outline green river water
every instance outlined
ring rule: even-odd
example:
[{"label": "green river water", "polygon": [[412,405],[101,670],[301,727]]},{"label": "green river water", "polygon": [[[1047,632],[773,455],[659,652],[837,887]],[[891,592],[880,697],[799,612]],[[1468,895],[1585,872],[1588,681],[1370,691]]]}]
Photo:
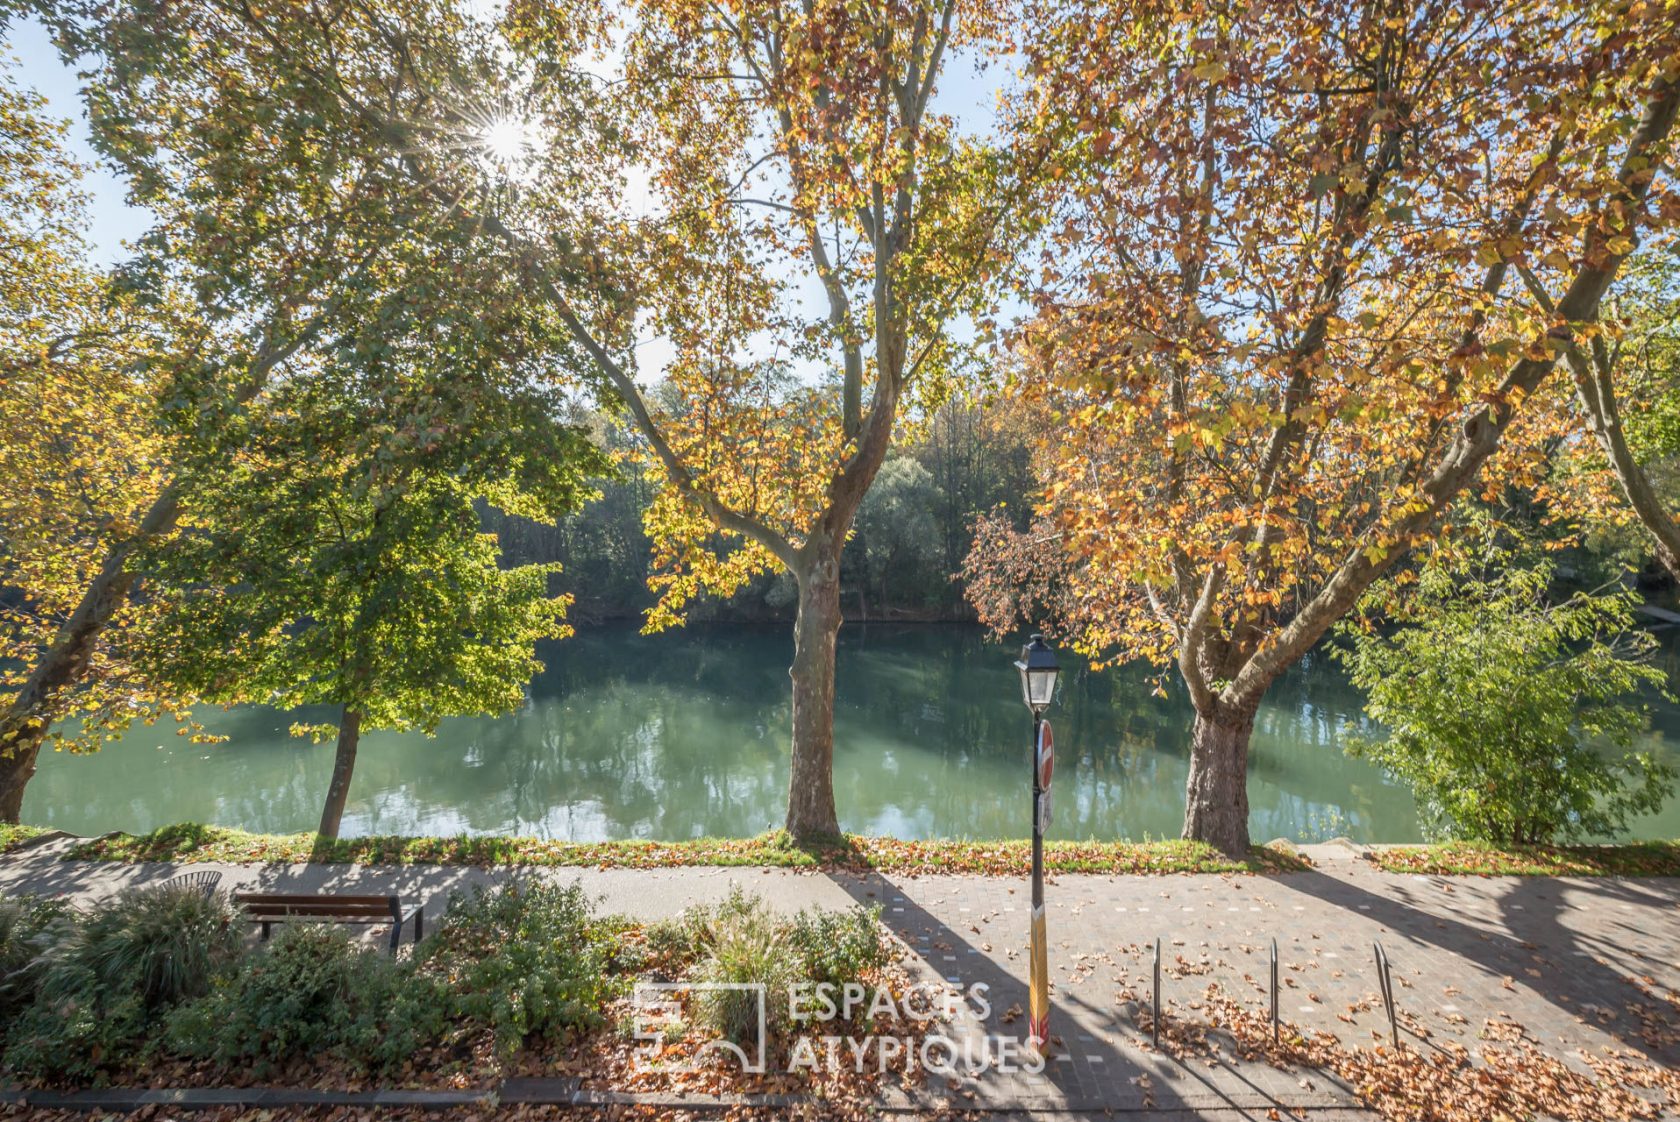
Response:
[{"label": "green river water", "polygon": [[[576,840],[753,835],[782,822],[788,772],[790,633],[786,626],[700,625],[650,638],[617,624],[588,628],[541,651],[547,669],[531,683],[525,707],[501,718],[450,720],[433,737],[376,732],[364,736],[343,828],[344,835],[498,833]],[[973,626],[848,624],[841,631],[837,692],[835,787],[844,829],[905,838],[1024,837],[1030,818],[1027,751],[1030,723],[1011,664],[1017,648],[987,642]],[[313,829],[330,773],[332,747],[293,740],[285,730],[298,716],[255,706],[199,713],[203,725],[230,738],[220,745],[193,744],[167,726],[140,728],[92,756],[50,755],[27,791],[23,820],[83,834],[145,830],[187,819],[270,833]],[[1178,836],[1182,818],[1190,723],[1188,706],[1173,680],[1161,697],[1152,672],[1136,665],[1095,673],[1065,654],[1062,690],[1053,711],[1058,759],[1052,838],[1140,839]],[[1323,652],[1314,652],[1271,689],[1257,720],[1250,763],[1251,830],[1256,839],[1407,841],[1420,837],[1411,795],[1341,749],[1344,728],[1361,720],[1358,695]],[[1658,704],[1647,740],[1671,762],[1680,761],[1680,705]],[[1632,830],[1637,837],[1680,837],[1680,797]],[[1673,638],[1662,652],[1672,679],[1680,676]]]}]

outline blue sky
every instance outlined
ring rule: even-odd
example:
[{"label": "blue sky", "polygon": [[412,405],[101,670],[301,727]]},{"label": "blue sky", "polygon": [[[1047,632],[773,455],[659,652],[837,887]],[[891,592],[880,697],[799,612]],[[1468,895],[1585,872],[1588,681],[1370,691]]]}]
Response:
[{"label": "blue sky", "polygon": [[124,256],[123,242],[140,236],[148,225],[145,211],[128,206],[122,182],[101,168],[89,141],[89,132],[80,100],[75,72],[63,64],[42,26],[31,18],[16,19],[5,31],[5,48],[14,66],[19,85],[46,96],[53,115],[71,121],[68,143],[71,150],[90,170],[83,184],[91,199],[87,236],[95,260],[102,264],[113,264]]},{"label": "blue sky", "polygon": [[[67,145],[89,170],[82,184],[90,198],[89,226],[85,233],[95,264],[113,265],[127,255],[123,244],[142,236],[148,224],[145,210],[127,205],[124,182],[102,167],[92,146],[74,69],[64,64],[41,23],[31,18],[19,18],[5,29],[5,54],[11,58],[19,85],[45,96],[52,114],[70,122]],[[968,58],[953,59],[945,72],[936,104],[969,126],[986,129],[995,124],[995,105],[1002,76],[996,71],[978,73]],[[662,338],[647,336],[637,341],[638,365],[644,380],[662,373],[672,354],[669,344]],[[791,299],[807,314],[816,314],[825,299],[816,278],[796,268]],[[817,377],[828,364],[820,362],[800,372],[803,377]],[[477,0],[476,7],[488,7],[494,0]],[[959,327],[959,334],[967,334],[967,327]]]}]

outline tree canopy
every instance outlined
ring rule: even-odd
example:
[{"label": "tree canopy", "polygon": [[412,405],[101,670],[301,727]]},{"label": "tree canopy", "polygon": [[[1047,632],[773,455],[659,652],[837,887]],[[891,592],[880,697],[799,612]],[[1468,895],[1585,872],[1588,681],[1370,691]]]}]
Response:
[{"label": "tree canopy", "polygon": [[1480,576],[1437,560],[1424,567],[1417,587],[1404,597],[1381,596],[1390,629],[1346,628],[1351,645],[1336,652],[1350,667],[1353,683],[1368,693],[1367,713],[1388,728],[1386,736],[1349,737],[1349,751],[1367,757],[1409,784],[1417,794],[1425,828],[1431,836],[1528,845],[1613,836],[1626,828],[1630,815],[1658,810],[1676,774],[1630,746],[1647,718],[1641,693],[1663,691],[1667,676],[1648,660],[1658,641],[1633,626],[1633,593],[1597,591],[1554,601],[1547,586],[1556,572],[1548,561],[1525,565],[1506,552],[1480,559],[1492,575]]},{"label": "tree canopy", "polygon": [[[8,690],[23,686],[40,655],[76,610],[111,546],[132,533],[163,485],[165,447],[157,426],[156,400],[164,378],[157,361],[174,340],[202,336],[185,308],[168,292],[148,294],[90,264],[81,232],[87,221],[87,202],[79,184],[83,170],[65,151],[64,124],[47,117],[42,99],[17,88],[10,64],[0,66],[0,303],[0,585],[8,591],[0,605],[0,664]],[[133,612],[119,613],[83,677],[84,687],[67,705],[87,721],[70,743],[85,747],[162,700],[131,674],[129,634]]]},{"label": "tree canopy", "polygon": [[[1009,606],[1009,555],[1055,539],[1078,643],[1090,652],[1146,657],[1175,666],[1199,714],[1185,833],[1236,852],[1247,846],[1246,755],[1254,709],[1265,690],[1407,549],[1439,532],[1443,514],[1465,489],[1525,478],[1535,450],[1573,424],[1549,372],[1573,340],[1591,338],[1601,296],[1641,235],[1680,220],[1680,200],[1661,178],[1677,101],[1676,28],[1660,5],[1610,4],[1569,8],[1521,2],[1490,5],[1367,5],[1347,18],[1329,6],[1207,5],[1174,15],[1147,5],[1052,5],[1029,36],[1033,89],[1015,107],[1019,129],[1052,138],[1065,191],[1023,346],[1021,392],[1053,408],[1058,422],[1045,459],[1041,525],[1025,537],[991,536],[999,580],[975,593],[994,619]],[[1506,277],[1516,265],[1551,296],[1543,305]]]},{"label": "tree canopy", "polygon": [[[1645,471],[1661,441],[1667,285],[1626,285],[1620,314],[1600,310],[1643,240],[1665,253],[1680,217],[1672,176],[1680,45],[1671,5],[1639,0],[1278,4],[932,0],[513,2],[482,15],[456,0],[302,3],[40,0],[42,14],[83,76],[95,146],[155,220],[120,270],[104,276],[77,263],[73,174],[29,98],[6,92],[0,227],[22,263],[3,277],[0,361],[21,396],[0,406],[7,571],[12,698],[0,723],[0,814],[14,815],[36,753],[62,717],[215,697],[334,701],[357,720],[426,725],[441,713],[506,702],[530,638],[556,626],[537,573],[501,573],[475,520],[486,507],[544,518],[573,509],[608,457],[628,463],[651,554],[649,630],[680,623],[693,604],[784,573],[795,609],[789,829],[831,834],[835,646],[848,541],[856,591],[890,568],[962,551],[951,525],[968,486],[902,454],[963,414],[939,408],[970,377],[1007,390],[1000,417],[1037,433],[1034,523],[1014,504],[980,526],[965,572],[980,613],[999,628],[1052,606],[1079,648],[1098,657],[1144,657],[1177,673],[1198,714],[1185,832],[1236,853],[1247,845],[1246,748],[1259,699],[1400,557],[1448,532],[1455,502],[1513,487],[1604,504],[1608,475],[1544,476],[1597,442],[1626,499],[1670,553],[1680,533]],[[954,113],[941,87],[960,58],[1003,74],[1000,116]],[[1006,280],[1017,282],[1025,319],[995,351]],[[117,642],[131,633],[153,644],[145,683]],[[594,442],[572,421],[595,408]],[[943,527],[918,513],[948,503]]]},{"label": "tree canopy", "polygon": [[[90,563],[91,575],[63,592],[70,609],[23,656],[27,670],[0,726],[0,812],[15,816],[37,752],[55,722],[91,697],[108,661],[101,653],[118,621],[148,598],[131,596],[144,552],[170,539],[197,499],[228,499],[207,482],[237,472],[254,419],[275,400],[276,387],[297,394],[335,368],[399,360],[432,362],[452,375],[451,388],[487,401],[532,382],[576,387],[566,356],[546,349],[540,361],[517,361],[511,353],[533,340],[554,341],[552,315],[535,316],[522,299],[516,264],[470,220],[457,199],[414,190],[410,167],[390,148],[386,122],[365,111],[369,102],[399,112],[402,67],[416,58],[393,56],[377,16],[345,17],[332,26],[359,50],[353,88],[323,86],[306,35],[279,44],[215,6],[134,4],[50,6],[45,12],[67,54],[85,68],[87,103],[96,146],[130,185],[131,197],[156,218],[120,277],[147,301],[178,300],[197,332],[171,330],[145,364],[145,420],[157,438],[157,483],[147,502]],[[365,453],[386,460],[409,450],[403,440],[485,456],[447,415],[430,417],[395,383],[363,387],[368,412],[389,405],[404,421],[364,431],[384,444]],[[436,59],[455,67],[486,65],[484,34],[448,5],[411,10]],[[601,461],[586,445],[533,440],[532,455],[554,452],[553,477],[572,480]],[[455,351],[467,322],[512,333],[501,350],[478,340],[474,357]],[[225,33],[236,27],[251,32],[242,45]]]},{"label": "tree canopy", "polygon": [[[531,362],[532,344],[543,339],[541,306],[486,302],[480,284],[498,282],[494,269],[463,254],[450,269],[447,302],[419,300],[410,286],[398,283],[369,311],[380,330],[371,333],[362,322],[328,324],[328,347],[319,370],[276,387],[226,441],[227,452],[194,467],[185,484],[183,529],[145,558],[150,594],[164,601],[145,644],[149,675],[186,695],[222,703],[255,701],[286,709],[329,703],[344,711],[338,726],[301,729],[318,737],[337,732],[340,758],[320,833],[336,837],[360,730],[419,728],[430,734],[443,717],[505,712],[517,706],[538,664],[532,644],[564,635],[564,599],[547,594],[548,565],[501,568],[497,540],[480,529],[480,503],[529,517],[553,520],[582,506],[589,478],[610,468],[584,432],[557,422],[562,397]],[[424,259],[414,264],[421,285],[445,263]]]}]

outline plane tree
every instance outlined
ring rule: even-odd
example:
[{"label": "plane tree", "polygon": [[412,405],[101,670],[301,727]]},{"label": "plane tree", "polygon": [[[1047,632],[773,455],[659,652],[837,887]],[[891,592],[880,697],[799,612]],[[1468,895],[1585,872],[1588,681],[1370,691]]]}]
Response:
[{"label": "plane tree", "polygon": [[627,5],[512,3],[489,35],[505,49],[466,53],[405,11],[224,3],[124,8],[137,27],[164,26],[171,41],[198,45],[194,66],[285,103],[298,89],[333,100],[407,177],[409,196],[456,208],[519,261],[518,285],[542,295],[564,330],[555,361],[576,361],[631,427],[659,492],[648,518],[660,601],[647,622],[654,628],[676,624],[695,595],[727,595],[756,573],[779,567],[800,585],[792,667],[792,761],[787,828],[804,837],[838,830],[832,780],[834,668],[841,552],[903,416],[918,403],[936,403],[967,333],[964,320],[985,314],[987,283],[1012,241],[1022,195],[1016,167],[936,105],[938,86],[955,54],[983,55],[1001,31],[992,5],[944,0],[886,5],[649,1]]},{"label": "plane tree", "polygon": [[[540,262],[546,291],[637,429],[659,490],[645,522],[655,545],[651,629],[671,625],[698,594],[726,596],[766,569],[786,570],[799,585],[791,680],[792,761],[786,826],[797,837],[838,832],[832,781],[835,645],[841,623],[840,560],[861,505],[887,457],[899,421],[917,405],[935,405],[950,384],[966,320],[987,312],[988,284],[1018,233],[1024,180],[1000,152],[935,104],[939,84],[957,55],[983,55],[997,39],[996,12],[980,4],[715,3],[651,0],[629,6],[622,44],[626,131],[635,155],[623,170],[646,185],[644,212],[631,227],[636,258],[615,255],[613,315],[591,319],[582,314],[601,286],[579,283],[565,261],[545,249]],[[514,4],[509,37],[540,70],[552,67],[567,37],[555,34],[547,5]],[[566,208],[534,191],[508,212],[506,237],[514,244],[551,246]],[[669,355],[661,371],[642,370],[635,359],[637,337],[658,339]],[[637,381],[651,373],[663,379],[666,407]]]},{"label": "plane tree", "polygon": [[[419,247],[473,245],[480,228],[463,221],[458,202],[410,190],[408,168],[392,155],[382,126],[300,72],[298,55],[276,48],[259,73],[192,26],[200,7],[70,2],[40,9],[70,62],[81,69],[94,145],[153,221],[120,271],[125,290],[146,301],[176,300],[191,327],[155,341],[142,364],[130,363],[134,428],[156,446],[147,459],[148,486],[123,517],[112,519],[85,563],[53,590],[50,610],[38,613],[7,647],[20,668],[0,721],[0,817],[15,820],[40,749],[51,739],[88,749],[135,715],[187,702],[127,677],[110,689],[116,669],[133,666],[133,652],[116,645],[131,630],[112,628],[146,601],[134,595],[141,552],[173,535],[183,515],[183,466],[209,449],[236,455],[226,438],[275,386],[319,370],[326,326],[336,320],[340,346],[347,311],[370,308],[400,284],[415,309],[449,299],[448,273],[420,284],[419,261],[454,271],[460,256],[419,254]],[[451,5],[420,2],[384,14],[413,20],[454,63],[474,55],[469,23]],[[395,112],[403,112],[401,85],[387,80],[403,66],[380,40],[355,71],[359,91]],[[367,13],[346,9],[334,17],[341,33],[371,43]],[[88,349],[68,343],[45,354],[62,388],[67,361]],[[46,437],[40,428],[16,436],[19,450]],[[63,721],[79,715],[83,734],[66,738]],[[71,325],[73,339],[96,338],[83,323]]]},{"label": "plane tree", "polygon": [[[1680,527],[1656,469],[1670,469],[1680,449],[1680,322],[1680,278],[1672,238],[1667,244],[1644,248],[1627,263],[1607,303],[1602,329],[1572,344],[1564,354],[1578,406],[1595,439],[1598,454],[1611,473],[1625,509],[1645,528],[1658,563],[1674,579],[1680,582]],[[1553,299],[1545,284],[1529,270],[1521,274],[1530,297],[1542,308],[1551,308]]]},{"label": "plane tree", "polygon": [[[8,692],[25,687],[36,662],[75,611],[110,548],[131,533],[158,491],[161,449],[152,421],[158,383],[152,363],[167,340],[193,337],[198,327],[177,301],[145,301],[120,278],[94,265],[80,232],[85,226],[88,202],[78,186],[84,170],[65,152],[62,123],[50,120],[39,97],[19,89],[9,68],[0,71],[0,252],[7,264],[0,272],[0,584],[8,590],[0,608],[0,680]],[[152,708],[153,696],[129,674],[125,642],[115,633],[90,662],[75,707],[94,720],[119,721]],[[14,821],[21,792],[0,784],[0,815]],[[112,629],[122,633],[132,618],[118,615]]]},{"label": "plane tree", "polygon": [[[1017,127],[1052,141],[1066,193],[1055,217],[1034,319],[1022,336],[1019,393],[1056,413],[1039,459],[1043,487],[1036,526],[1020,534],[998,521],[981,527],[970,572],[975,603],[997,624],[1019,604],[1010,578],[1048,563],[1057,579],[1030,591],[1061,606],[1077,644],[1098,657],[1147,657],[1177,673],[1196,713],[1183,835],[1241,854],[1249,844],[1246,774],[1254,714],[1268,687],[1412,547],[1442,532],[1443,517],[1464,493],[1533,477],[1537,450],[1572,427],[1565,393],[1551,375],[1561,355],[1595,337],[1600,300],[1641,236],[1671,227],[1680,214],[1669,176],[1680,42],[1672,18],[1653,5],[1554,6],[1518,1],[1489,4],[1201,5],[1172,14],[1144,4],[1046,5],[1028,36],[1033,87],[1015,106]],[[1509,275],[1520,268],[1548,298],[1536,301]]]},{"label": "plane tree", "polygon": [[[338,836],[362,731],[415,728],[431,735],[443,717],[504,713],[522,702],[526,682],[541,669],[533,644],[564,636],[567,598],[548,595],[549,564],[502,568],[497,538],[480,528],[480,505],[547,522],[577,509],[590,494],[589,480],[611,469],[584,429],[560,423],[565,398],[532,351],[546,333],[543,308],[495,298],[503,279],[493,264],[461,245],[453,262],[407,261],[418,281],[394,284],[373,306],[349,308],[326,326],[326,350],[317,370],[278,385],[215,446],[187,461],[181,476],[185,513],[178,531],[141,558],[154,608],[139,650],[145,675],[173,693],[223,704],[256,702],[288,710],[327,704],[338,710],[336,724],[299,722],[293,732],[337,742],[318,833]],[[417,299],[414,287],[441,273],[449,275],[447,298]]]}]

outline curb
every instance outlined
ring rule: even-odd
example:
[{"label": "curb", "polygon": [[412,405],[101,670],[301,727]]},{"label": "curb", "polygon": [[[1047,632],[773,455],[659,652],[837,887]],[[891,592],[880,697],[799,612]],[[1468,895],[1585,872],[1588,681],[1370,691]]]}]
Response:
[{"label": "curb", "polygon": [[49,830],[14,844],[4,852],[9,856],[25,852],[43,846],[52,842],[67,839],[78,841],[84,840],[78,836],[61,830]]},{"label": "curb", "polygon": [[723,1111],[744,1107],[787,1108],[810,1101],[805,1095],[751,1094],[690,1095],[675,1093],[645,1093],[581,1090],[578,1079],[510,1078],[492,1089],[464,1090],[410,1090],[330,1091],[299,1088],[117,1088],[62,1092],[0,1089],[0,1106],[79,1111],[133,1111],[156,1105],[183,1109],[309,1107],[376,1107],[439,1110],[507,1104],[594,1107],[621,1105],[651,1106],[667,1110]]},{"label": "curb", "polygon": [[13,1105],[30,1108],[87,1111],[133,1111],[152,1106],[170,1106],[185,1109],[346,1106],[418,1107],[424,1109],[441,1109],[494,1104],[497,1100],[495,1091],[400,1091],[342,1092],[278,1088],[225,1089],[221,1088],[113,1088],[96,1090],[65,1092],[31,1091],[0,1091],[0,1105]]},{"label": "curb", "polygon": [[[248,1109],[352,1107],[443,1111],[474,1107],[494,1108],[505,1105],[538,1105],[585,1109],[640,1106],[666,1111],[721,1113],[744,1108],[788,1109],[816,1101],[809,1095],[763,1094],[696,1095],[581,1090],[576,1079],[515,1078],[503,1082],[498,1088],[460,1091],[430,1090],[326,1091],[301,1088],[118,1088],[69,1092],[0,1090],[0,1106],[86,1112],[127,1112],[162,1106],[187,1111],[234,1107]],[[878,1100],[872,1105],[875,1115],[886,1118],[905,1118],[954,1110],[969,1115],[1052,1119],[1103,1116],[1167,1119],[1253,1119],[1262,1108],[1221,1097],[1207,1104],[1176,1104],[1165,1107],[1135,1103],[1104,1106],[1088,1103],[927,1102]],[[1376,1119],[1375,1113],[1356,1104],[1325,1104],[1284,1107],[1292,1118],[1323,1118],[1327,1122]]]}]

